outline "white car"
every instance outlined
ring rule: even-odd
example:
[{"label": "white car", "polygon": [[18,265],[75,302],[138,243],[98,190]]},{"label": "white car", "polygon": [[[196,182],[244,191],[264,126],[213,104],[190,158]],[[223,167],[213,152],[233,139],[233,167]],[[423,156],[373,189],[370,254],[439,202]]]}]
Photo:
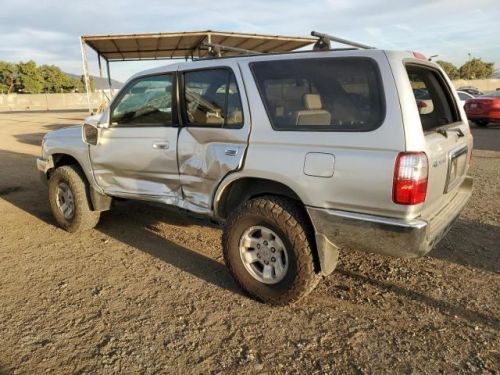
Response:
[{"label": "white car", "polygon": [[475,97],[471,94],[468,93],[464,91],[457,91],[457,93],[459,97],[461,106],[464,107],[466,101],[470,99],[474,99]]}]

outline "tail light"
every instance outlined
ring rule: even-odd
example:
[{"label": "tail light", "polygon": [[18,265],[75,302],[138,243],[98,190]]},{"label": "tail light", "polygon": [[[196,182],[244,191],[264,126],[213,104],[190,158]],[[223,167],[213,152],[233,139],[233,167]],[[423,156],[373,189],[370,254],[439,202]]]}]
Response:
[{"label": "tail light", "polygon": [[491,107],[491,108],[496,109],[500,109],[500,100],[494,100],[493,102],[492,100]]},{"label": "tail light", "polygon": [[425,152],[402,152],[398,154],[395,165],[393,185],[393,201],[398,204],[407,205],[413,205],[421,203],[425,201],[427,188],[428,176],[428,160]]}]

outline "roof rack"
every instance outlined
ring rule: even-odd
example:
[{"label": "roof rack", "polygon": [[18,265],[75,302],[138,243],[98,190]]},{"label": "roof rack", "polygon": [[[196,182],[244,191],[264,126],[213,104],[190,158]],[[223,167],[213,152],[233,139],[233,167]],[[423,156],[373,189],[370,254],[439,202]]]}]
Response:
[{"label": "roof rack", "polygon": [[375,47],[370,46],[360,43],[337,37],[328,34],[312,31],[311,36],[319,38],[318,39],[313,48],[315,50],[327,50],[331,49],[331,42],[335,42],[361,49],[374,49]]},{"label": "roof rack", "polygon": [[209,57],[222,57],[222,51],[235,52],[243,54],[261,54],[265,52],[255,50],[251,50],[240,48],[228,46],[220,44],[204,42],[200,44],[200,49],[207,48]]}]

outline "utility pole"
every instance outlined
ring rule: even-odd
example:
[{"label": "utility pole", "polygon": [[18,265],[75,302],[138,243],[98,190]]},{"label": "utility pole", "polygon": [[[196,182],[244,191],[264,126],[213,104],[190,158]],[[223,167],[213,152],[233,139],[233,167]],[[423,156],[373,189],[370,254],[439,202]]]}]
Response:
[{"label": "utility pole", "polygon": [[467,80],[470,80],[471,64],[471,53],[468,53],[469,60],[468,58],[469,65],[468,68]]}]

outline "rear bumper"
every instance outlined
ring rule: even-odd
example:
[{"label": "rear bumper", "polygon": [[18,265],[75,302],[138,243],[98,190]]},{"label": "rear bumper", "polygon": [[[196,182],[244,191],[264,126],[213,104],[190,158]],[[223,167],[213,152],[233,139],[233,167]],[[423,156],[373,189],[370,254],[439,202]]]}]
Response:
[{"label": "rear bumper", "polygon": [[500,122],[500,111],[489,111],[491,112],[475,113],[467,113],[467,118],[470,120],[488,120],[491,122]]},{"label": "rear bumper", "polygon": [[357,249],[380,254],[409,258],[422,256],[429,252],[446,234],[463,209],[472,194],[472,178],[467,177],[459,188],[458,191],[448,205],[428,221],[420,219],[406,220],[328,209],[324,209],[308,207],[307,209],[316,231],[316,236],[324,236],[337,247]]}]

